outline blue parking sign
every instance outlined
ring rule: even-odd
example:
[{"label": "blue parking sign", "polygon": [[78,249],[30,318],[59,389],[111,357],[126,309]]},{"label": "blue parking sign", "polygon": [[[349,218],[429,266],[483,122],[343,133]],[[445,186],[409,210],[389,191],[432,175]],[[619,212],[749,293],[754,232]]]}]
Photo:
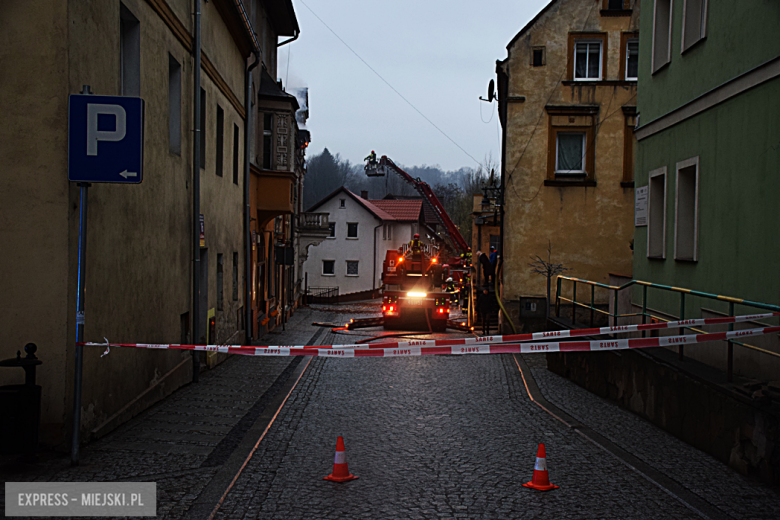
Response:
[{"label": "blue parking sign", "polygon": [[141,98],[116,96],[74,95],[69,96],[68,171],[68,180],[78,182],[96,182],[137,184],[143,181],[144,102]]}]

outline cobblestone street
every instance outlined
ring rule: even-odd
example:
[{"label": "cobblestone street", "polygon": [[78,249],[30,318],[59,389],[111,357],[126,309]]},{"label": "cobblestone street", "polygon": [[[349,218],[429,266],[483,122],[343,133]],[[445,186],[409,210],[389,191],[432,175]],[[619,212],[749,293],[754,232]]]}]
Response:
[{"label": "cobblestone street", "polygon": [[[780,517],[780,493],[743,477],[717,461],[625,411],[546,370],[546,360],[542,354],[515,358],[511,355],[340,359],[236,356],[202,375],[200,384],[185,387],[104,438],[82,449],[82,466],[71,468],[64,457],[49,457],[25,467],[4,466],[4,481],[156,481],[159,519],[207,519],[217,508],[215,518],[293,519],[298,518],[718,518],[770,519]],[[311,322],[341,323],[375,310],[373,305],[354,304],[340,307],[314,306],[300,310],[287,325],[287,331],[262,337],[260,344],[344,344],[384,333],[379,329],[335,333]],[[544,494],[520,486],[532,477],[537,445],[545,442],[551,481],[561,488]],[[336,437],[344,435],[349,471],[360,478],[342,485],[322,480],[332,469]],[[522,376],[536,384],[545,398],[581,425],[573,429],[531,400]],[[618,456],[618,451],[636,459],[653,471]],[[587,436],[586,427],[601,436],[600,443]]]}]

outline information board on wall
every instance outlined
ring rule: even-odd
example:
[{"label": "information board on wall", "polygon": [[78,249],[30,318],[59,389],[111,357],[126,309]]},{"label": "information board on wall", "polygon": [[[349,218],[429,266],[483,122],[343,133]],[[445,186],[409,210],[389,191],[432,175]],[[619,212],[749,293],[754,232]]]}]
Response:
[{"label": "information board on wall", "polygon": [[635,188],[635,227],[647,226],[648,224],[647,220],[648,210],[648,187],[645,186]]}]

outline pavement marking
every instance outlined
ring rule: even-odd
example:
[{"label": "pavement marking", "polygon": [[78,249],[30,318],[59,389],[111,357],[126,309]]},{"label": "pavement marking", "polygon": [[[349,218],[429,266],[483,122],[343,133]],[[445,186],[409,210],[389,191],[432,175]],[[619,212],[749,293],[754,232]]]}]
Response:
[{"label": "pavement marking", "polygon": [[726,520],[732,517],[721,511],[693,492],[689,490],[597,432],[582,424],[552,403],[544,397],[523,357],[512,354],[524,383],[529,399],[553,417],[575,431],[584,438],[616,458],[628,467],[665,492],[702,518],[709,520]]}]

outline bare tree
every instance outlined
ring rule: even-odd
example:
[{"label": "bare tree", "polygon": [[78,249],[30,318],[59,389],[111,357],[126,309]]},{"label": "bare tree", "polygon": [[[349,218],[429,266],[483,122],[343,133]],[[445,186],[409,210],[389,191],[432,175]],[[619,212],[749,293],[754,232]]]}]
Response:
[{"label": "bare tree", "polygon": [[551,279],[556,276],[569,269],[561,263],[552,263],[551,258],[551,242],[548,240],[547,260],[546,261],[539,256],[531,257],[534,261],[528,264],[533,273],[542,275],[546,277],[547,303],[546,315],[549,319],[550,313],[551,287]]}]

